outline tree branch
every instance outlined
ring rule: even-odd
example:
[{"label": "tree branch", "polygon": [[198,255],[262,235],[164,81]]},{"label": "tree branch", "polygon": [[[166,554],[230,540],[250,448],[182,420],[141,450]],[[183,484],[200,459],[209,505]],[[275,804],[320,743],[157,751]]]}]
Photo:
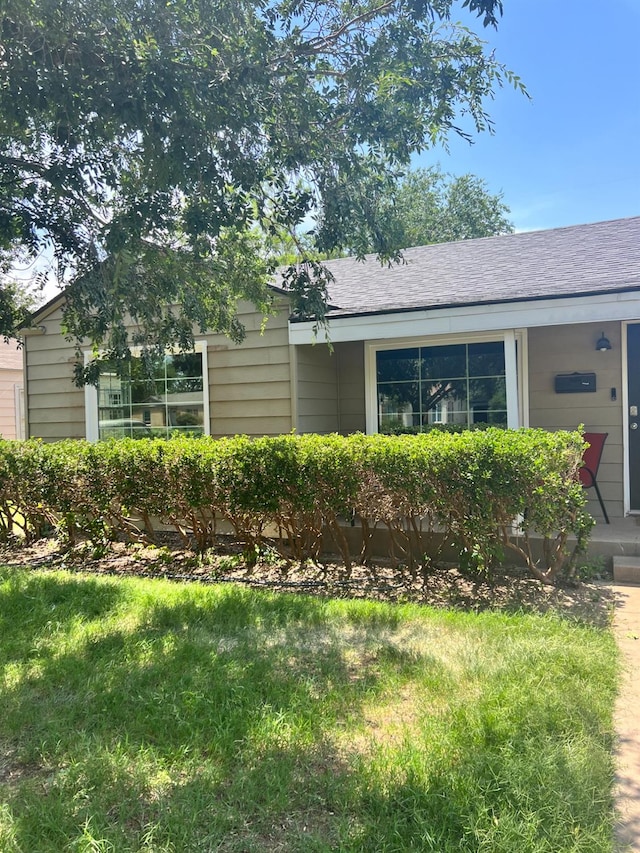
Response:
[{"label": "tree branch", "polygon": [[288,53],[277,57],[272,67],[276,66],[283,60],[292,56],[309,55],[321,53],[352,29],[377,17],[385,14],[396,5],[396,0],[386,0],[388,1],[343,23],[339,28],[324,36],[318,36],[302,44]]},{"label": "tree branch", "polygon": [[[18,169],[32,172],[48,182],[52,189],[55,189],[53,183],[48,180],[52,168],[34,161],[0,154],[0,166],[4,165],[13,166]],[[85,199],[74,192],[68,186],[61,188],[63,190],[55,193],[61,198],[73,198],[74,203],[76,204],[99,225],[104,227],[109,224],[109,220],[105,219],[98,214],[95,210]]]}]

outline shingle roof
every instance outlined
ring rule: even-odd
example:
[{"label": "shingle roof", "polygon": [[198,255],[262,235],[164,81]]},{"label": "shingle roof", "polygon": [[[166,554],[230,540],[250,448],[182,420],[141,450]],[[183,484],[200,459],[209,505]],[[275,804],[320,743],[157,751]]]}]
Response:
[{"label": "shingle roof", "polygon": [[384,267],[371,255],[363,263],[349,257],[325,263],[336,279],[329,287],[330,316],[345,316],[453,306],[519,301],[640,289],[640,216],[597,223],[412,248],[403,251],[404,263]]}]

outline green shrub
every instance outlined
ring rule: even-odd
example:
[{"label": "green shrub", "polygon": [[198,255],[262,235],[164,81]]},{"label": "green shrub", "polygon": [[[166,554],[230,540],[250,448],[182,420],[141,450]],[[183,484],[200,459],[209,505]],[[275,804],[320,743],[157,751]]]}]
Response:
[{"label": "green shrub", "polygon": [[[577,477],[584,445],[580,433],[490,428],[476,431],[431,431],[420,435],[284,436],[254,439],[242,436],[217,440],[182,436],[169,439],[114,440],[93,445],[79,440],[56,443],[0,441],[0,534],[6,537],[18,526],[30,539],[52,526],[71,544],[80,535],[103,547],[116,536],[153,536],[154,518],[171,525],[202,552],[215,544],[217,521],[226,519],[251,556],[273,541],[281,553],[297,560],[318,560],[329,535],[349,568],[353,559],[344,532],[344,520],[357,519],[362,531],[361,559],[370,559],[372,536],[378,526],[388,529],[391,555],[415,573],[419,565],[425,572],[444,547],[454,550],[463,568],[485,572],[510,553],[519,557],[536,577],[549,582],[564,568],[571,570],[576,555],[584,550],[593,521],[584,509],[585,499]],[[543,556],[535,556],[531,533],[543,536]],[[426,555],[424,533],[438,533],[428,540]],[[576,537],[572,554],[568,548],[569,537]]]}]

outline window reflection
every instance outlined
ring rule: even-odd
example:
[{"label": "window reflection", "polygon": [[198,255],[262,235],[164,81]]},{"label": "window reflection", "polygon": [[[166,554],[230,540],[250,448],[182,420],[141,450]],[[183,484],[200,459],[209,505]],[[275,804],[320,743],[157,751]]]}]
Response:
[{"label": "window reflection", "polygon": [[382,432],[420,431],[437,424],[468,426],[476,424],[507,425],[504,344],[502,340],[472,344],[403,348],[379,351],[377,357],[378,430]]},{"label": "window reflection", "polygon": [[204,410],[202,352],[190,353],[147,358],[132,357],[125,370],[119,372],[113,362],[103,361],[98,387],[99,427],[99,439],[127,437],[159,437],[166,438],[175,433],[204,434]]}]

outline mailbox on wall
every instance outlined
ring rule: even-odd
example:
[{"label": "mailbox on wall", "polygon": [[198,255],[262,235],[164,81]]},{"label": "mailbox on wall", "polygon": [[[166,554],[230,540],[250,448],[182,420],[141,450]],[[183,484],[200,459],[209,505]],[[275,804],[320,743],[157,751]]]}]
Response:
[{"label": "mailbox on wall", "polygon": [[596,374],[592,372],[584,373],[575,372],[568,374],[558,374],[555,378],[555,393],[575,393],[596,392]]}]

